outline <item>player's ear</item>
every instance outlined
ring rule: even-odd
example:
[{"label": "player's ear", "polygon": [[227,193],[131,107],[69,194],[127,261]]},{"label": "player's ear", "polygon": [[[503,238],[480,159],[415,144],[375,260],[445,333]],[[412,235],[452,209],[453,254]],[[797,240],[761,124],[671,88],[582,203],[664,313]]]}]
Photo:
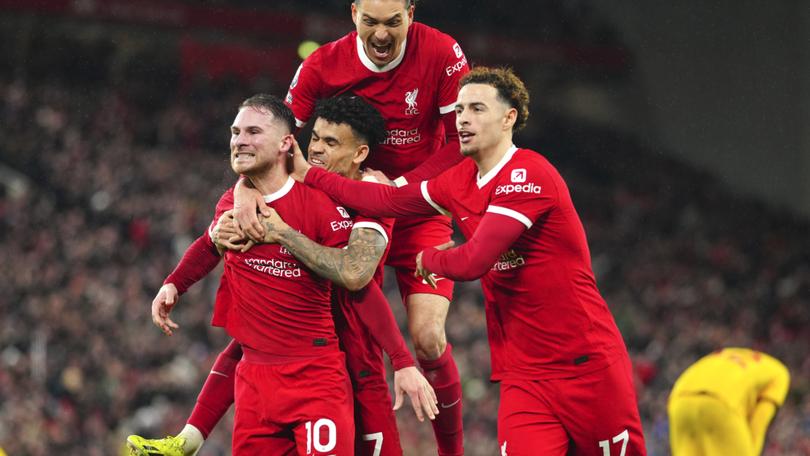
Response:
[{"label": "player's ear", "polygon": [[284,135],[281,139],[281,143],[279,148],[280,152],[286,154],[292,151],[293,138],[292,134],[287,134],[289,135]]},{"label": "player's ear", "polygon": [[408,7],[407,12],[408,21],[408,25],[412,24],[414,20],[414,16],[415,6],[414,2],[412,1],[410,6]]},{"label": "player's ear", "polygon": [[355,25],[357,25],[358,21],[357,17],[358,15],[357,6],[355,1],[351,1],[351,12],[352,20]]},{"label": "player's ear", "polygon": [[368,145],[364,144],[359,145],[355,151],[353,159],[352,158],[353,163],[358,164],[362,163],[368,156],[370,149]]},{"label": "player's ear", "polygon": [[506,131],[512,130],[516,122],[517,118],[517,108],[509,108],[505,113],[503,126]]}]

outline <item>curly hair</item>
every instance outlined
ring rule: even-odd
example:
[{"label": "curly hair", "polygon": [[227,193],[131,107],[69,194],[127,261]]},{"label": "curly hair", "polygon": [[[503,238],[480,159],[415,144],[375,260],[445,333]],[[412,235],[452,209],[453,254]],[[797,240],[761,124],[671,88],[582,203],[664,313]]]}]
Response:
[{"label": "curly hair", "polygon": [[316,106],[314,113],[315,118],[321,118],[332,123],[349,125],[360,141],[368,145],[372,150],[386,138],[385,122],[379,111],[359,96],[351,95],[344,95],[320,100]]},{"label": "curly hair", "polygon": [[270,112],[277,119],[281,120],[285,125],[290,133],[295,131],[295,118],[291,109],[279,98],[273,95],[264,93],[259,93],[248,98],[240,104],[239,109],[246,107],[251,107]]},{"label": "curly hair", "polygon": [[515,74],[511,68],[502,67],[500,68],[493,68],[482,66],[478,66],[473,69],[463,77],[460,82],[460,88],[472,83],[489,85],[493,87],[497,90],[499,98],[511,107],[517,109],[517,116],[513,131],[518,131],[526,125],[529,115],[529,94],[522,80]]}]

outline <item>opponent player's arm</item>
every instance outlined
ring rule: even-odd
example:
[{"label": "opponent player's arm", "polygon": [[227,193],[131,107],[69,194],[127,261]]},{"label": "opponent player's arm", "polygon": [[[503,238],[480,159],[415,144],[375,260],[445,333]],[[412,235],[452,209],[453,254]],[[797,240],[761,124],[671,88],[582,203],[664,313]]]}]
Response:
[{"label": "opponent player's arm", "polygon": [[464,157],[460,151],[460,144],[457,129],[455,124],[456,120],[455,110],[442,115],[442,119],[446,134],[446,143],[435,153],[427,160],[412,170],[395,179],[394,183],[399,187],[412,183],[418,183],[436,176],[460,162]]},{"label": "opponent player's arm", "polygon": [[768,381],[759,393],[757,402],[749,418],[749,425],[756,455],[761,453],[770,423],[786,398],[790,381],[790,375],[786,366],[776,359],[763,353],[756,366],[761,371],[757,373]]},{"label": "opponent player's arm", "polygon": [[360,290],[370,282],[385,251],[387,241],[383,235],[375,229],[365,228],[358,228],[351,231],[349,242],[346,248],[333,248],[320,245],[287,225],[275,211],[271,209],[271,217],[261,217],[265,233],[264,242],[281,244],[292,254],[316,274],[352,291]]},{"label": "opponent player's arm", "polygon": [[479,278],[488,272],[501,254],[507,251],[517,240],[526,229],[525,225],[514,218],[488,211],[483,217],[472,237],[464,244],[458,247],[447,250],[441,250],[434,248],[426,249],[417,256],[417,271],[425,278],[431,273],[437,274],[453,280],[462,281],[467,281]]}]

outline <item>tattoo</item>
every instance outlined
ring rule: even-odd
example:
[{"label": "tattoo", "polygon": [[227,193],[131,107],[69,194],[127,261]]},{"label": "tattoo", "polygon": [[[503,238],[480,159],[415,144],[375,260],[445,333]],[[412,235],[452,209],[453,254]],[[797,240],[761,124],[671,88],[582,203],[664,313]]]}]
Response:
[{"label": "tattoo", "polygon": [[[278,231],[279,242],[316,274],[350,290],[357,290],[363,288],[371,279],[381,259],[386,247],[385,238],[377,230],[366,228],[353,229],[346,249],[326,247],[316,243],[302,234],[290,228]],[[264,228],[268,230],[276,230],[272,223],[266,222]]]}]

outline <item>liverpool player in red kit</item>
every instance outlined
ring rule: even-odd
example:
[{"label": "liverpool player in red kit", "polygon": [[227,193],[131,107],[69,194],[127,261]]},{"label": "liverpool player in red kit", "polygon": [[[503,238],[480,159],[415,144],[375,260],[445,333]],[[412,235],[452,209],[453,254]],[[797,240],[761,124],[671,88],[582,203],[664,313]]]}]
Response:
[{"label": "liverpool player in red kit", "polygon": [[[354,430],[351,385],[345,368],[345,357],[339,349],[331,309],[331,283],[314,275],[279,245],[263,244],[244,252],[228,251],[224,254],[224,280],[228,285],[230,297],[225,326],[228,332],[242,346],[243,356],[237,367],[234,387],[235,399],[235,420],[232,445],[234,454],[352,454],[354,447]],[[288,222],[326,246],[338,246],[345,242],[347,233],[332,229],[333,224],[344,222],[345,214],[324,193],[313,193],[294,183],[286,172],[285,161],[294,126],[288,117],[289,110],[272,97],[256,96],[243,103],[232,125],[231,164],[234,172],[245,176],[276,210],[288,217]]]},{"label": "liverpool player in red kit", "polygon": [[[350,225],[351,235],[346,249],[329,248],[317,244],[283,222],[274,211],[274,220],[263,220],[268,232],[267,240],[279,241],[310,270],[342,287],[335,289],[341,311],[335,314],[340,341],[345,350],[354,392],[357,433],[356,454],[391,455],[402,454],[391,403],[380,346],[390,355],[395,369],[396,410],[402,402],[402,393],[407,393],[419,417],[422,411],[432,419],[436,410],[435,400],[424,378],[412,367],[413,363],[379,286],[369,286],[357,293],[347,293],[346,289],[358,290],[372,279],[379,285],[382,273],[380,264],[390,235],[390,223],[359,217],[333,224],[331,228],[343,231]],[[320,101],[315,113],[317,118],[310,143],[310,159],[313,164],[352,178],[360,179],[360,166],[372,147],[380,142],[384,134],[383,121],[378,112],[358,97],[339,97]],[[177,437],[153,440],[130,435],[128,443],[135,455],[193,455],[233,401],[233,370],[241,355],[240,345],[232,343],[217,359],[186,427]],[[176,302],[178,291],[182,292],[210,271],[220,258],[212,248],[241,250],[246,246],[232,243],[229,237],[234,233],[226,215],[210,228],[210,233],[197,241],[208,245],[206,257],[185,257],[167,280],[153,303],[153,320],[169,334],[174,326],[167,313]],[[227,191],[218,205],[218,214],[232,205],[232,193]],[[223,303],[218,300],[215,313],[215,323],[225,324]],[[272,224],[287,230],[270,230]],[[376,299],[365,295],[378,294]]]},{"label": "liverpool player in red kit", "polygon": [[[453,108],[457,94],[459,78],[468,71],[467,61],[460,47],[453,38],[431,27],[413,21],[414,7],[411,0],[355,0],[351,7],[355,31],[318,49],[302,63],[293,79],[285,101],[292,108],[299,128],[309,120],[317,100],[351,92],[365,99],[381,112],[386,121],[387,137],[368,159],[367,166],[381,171],[400,185],[415,183],[436,175],[460,161]],[[407,309],[409,329],[420,365],[434,388],[442,406],[442,413],[432,422],[440,455],[463,455],[461,387],[458,369],[452,357],[452,347],[447,343],[444,326],[454,284],[449,280],[441,280],[436,289],[413,275],[415,256],[423,249],[449,241],[452,231],[449,219],[441,215],[432,214],[424,217],[397,220],[391,241],[391,247],[386,264],[395,268],[401,295]],[[240,184],[236,190],[236,220],[253,239],[261,239],[263,232],[256,216],[257,206],[266,214],[260,194]]]},{"label": "liverpool player in red kit", "polygon": [[455,107],[462,154],[468,158],[434,179],[397,189],[349,181],[308,166],[297,150],[294,177],[328,192],[338,201],[368,215],[385,216],[423,215],[437,212],[450,213],[469,241],[456,249],[445,245],[420,252],[416,260],[417,274],[433,282],[433,272],[459,281],[480,278],[485,297],[493,381],[500,382],[501,398],[498,420],[498,435],[501,455],[644,455],[645,448],[627,351],[611,314],[596,286],[584,231],[562,176],[541,154],[512,145],[512,132],[525,124],[528,114],[528,94],[522,82],[511,71],[477,68],[463,78]]}]

